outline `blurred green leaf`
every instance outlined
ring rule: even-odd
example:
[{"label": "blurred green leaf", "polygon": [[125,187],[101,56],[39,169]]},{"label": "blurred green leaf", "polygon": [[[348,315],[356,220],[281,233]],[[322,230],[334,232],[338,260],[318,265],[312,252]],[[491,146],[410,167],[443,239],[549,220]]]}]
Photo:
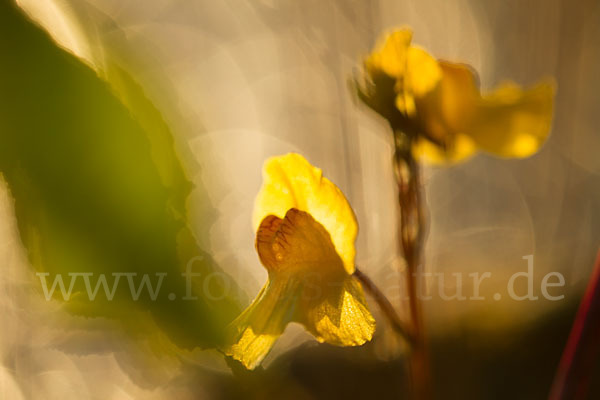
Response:
[{"label": "blurred green leaf", "polygon": [[[110,288],[114,281],[113,273],[137,273],[133,280],[136,288],[141,284],[143,274],[148,274],[154,288],[159,281],[157,274],[166,273],[156,300],[152,299],[146,286],[137,301],[133,300],[126,276],[121,277],[113,301],[108,301],[102,288],[93,301],[89,300],[83,277],[76,278],[72,298],[64,305],[71,311],[82,315],[116,318],[135,332],[155,325],[181,348],[210,347],[218,344],[222,327],[239,313],[236,283],[215,265],[209,254],[198,247],[187,223],[186,200],[192,187],[175,152],[172,135],[160,114],[144,95],[142,90],[126,72],[112,65],[104,73],[111,85],[99,78],[96,72],[69,53],[58,47],[45,32],[32,23],[10,2],[2,1],[0,5],[0,144],[0,171],[12,194],[21,238],[31,262],[37,270],[50,273],[47,279],[49,287],[57,274],[62,274],[66,286],[69,282],[68,273],[94,273],[89,278],[93,289],[100,274],[105,274]],[[197,300],[182,299],[187,293],[186,279],[181,275],[190,261],[194,272],[202,275],[194,277],[192,287]],[[201,212],[209,219],[213,210],[207,205]],[[53,298],[63,300],[58,289]],[[138,332],[148,336],[154,332]]]}]

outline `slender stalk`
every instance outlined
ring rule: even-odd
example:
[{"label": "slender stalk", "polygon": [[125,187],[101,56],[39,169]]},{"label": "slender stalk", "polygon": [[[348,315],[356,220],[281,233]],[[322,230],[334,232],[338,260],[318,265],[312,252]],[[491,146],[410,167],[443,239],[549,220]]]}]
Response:
[{"label": "slender stalk", "polygon": [[600,352],[600,252],[599,250],[592,274],[583,298],[578,309],[568,340],[558,367],[549,398],[551,400],[582,400],[588,397],[588,390],[591,382],[594,369],[598,364],[598,358]]},{"label": "slender stalk", "polygon": [[398,198],[400,209],[400,241],[406,265],[406,278],[413,343],[410,354],[410,363],[409,367],[412,387],[412,395],[414,399],[423,400],[431,398],[430,375],[428,351],[425,336],[421,306],[418,296],[418,287],[419,279],[421,275],[423,246],[425,229],[425,223],[421,190],[419,165],[411,154],[411,138],[401,131],[394,130],[395,150],[394,160],[398,189]]},{"label": "slender stalk", "polygon": [[356,268],[353,275],[360,281],[363,287],[374,299],[394,330],[408,342],[412,344],[413,339],[406,328],[390,302],[370,278],[357,268]]}]

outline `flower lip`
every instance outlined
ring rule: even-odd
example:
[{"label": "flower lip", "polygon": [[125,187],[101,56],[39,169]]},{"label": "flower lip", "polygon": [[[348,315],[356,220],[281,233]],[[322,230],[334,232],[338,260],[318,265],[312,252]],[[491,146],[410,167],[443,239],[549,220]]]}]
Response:
[{"label": "flower lip", "polygon": [[347,274],[342,261],[333,244],[330,235],[325,228],[308,213],[293,208],[288,211],[283,219],[270,215],[265,218],[258,229],[256,239],[256,248],[261,262],[270,274],[284,274],[309,275],[314,278],[332,280],[337,276],[341,277]]},{"label": "flower lip", "polygon": [[351,274],[354,270],[355,249],[354,245],[358,230],[355,215],[343,193],[328,179],[324,177],[321,170],[313,166],[301,155],[293,153],[270,158],[265,163],[263,169],[263,184],[256,198],[253,219],[254,226],[257,231],[265,218],[271,215],[283,220],[290,209],[306,212],[326,230],[330,236],[331,241],[347,272]]}]

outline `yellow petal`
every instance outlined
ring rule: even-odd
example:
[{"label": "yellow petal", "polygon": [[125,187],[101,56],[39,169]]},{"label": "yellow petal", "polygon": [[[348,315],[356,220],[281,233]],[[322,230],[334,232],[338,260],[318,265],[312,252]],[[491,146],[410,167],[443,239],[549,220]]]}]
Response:
[{"label": "yellow petal", "polygon": [[355,216],[348,202],[343,194],[333,183],[323,176],[321,170],[309,164],[307,160],[297,154],[291,153],[286,155],[272,158],[266,161],[263,170],[263,185],[256,199],[253,218],[256,229],[266,216],[272,215],[282,218],[292,208],[307,212],[327,230],[347,272],[351,274],[354,270],[355,249],[354,244],[358,229]]},{"label": "yellow petal", "polygon": [[232,322],[227,330],[226,341],[229,345],[223,349],[224,353],[239,361],[248,369],[255,369],[269,352],[277,339],[291,320],[293,309],[299,288],[298,282],[282,280],[275,281],[269,280],[249,307]]},{"label": "yellow petal", "polygon": [[410,29],[402,28],[393,31],[383,36],[379,41],[375,49],[365,61],[366,68],[368,72],[378,71],[382,71],[388,75],[396,78],[401,77],[405,74],[409,46],[412,39],[412,32]]},{"label": "yellow petal", "polygon": [[543,82],[528,90],[523,90],[514,84],[508,83],[501,86],[492,93],[482,98],[475,117],[466,133],[474,140],[478,147],[497,156],[523,158],[534,154],[545,141],[549,133],[551,124],[553,107],[554,85],[550,82]]},{"label": "yellow petal", "polygon": [[398,95],[397,93],[395,104],[399,111],[400,111],[406,116],[410,117],[414,116],[416,112],[416,108],[414,96],[408,91],[400,88]]},{"label": "yellow petal", "polygon": [[[375,49],[365,60],[365,68],[369,76],[367,80],[373,83],[374,89],[371,94],[367,95],[360,91],[369,106],[388,119],[394,119],[393,113],[397,113],[394,106],[406,117],[413,117],[415,113],[415,97],[423,96],[435,88],[441,77],[441,70],[437,61],[422,48],[411,46],[412,34],[411,30],[405,28],[392,31],[384,35],[379,41]],[[393,79],[382,79],[382,76]],[[389,96],[393,92],[395,96]]]},{"label": "yellow petal", "polygon": [[407,64],[407,68],[403,77],[397,80],[395,87],[397,93],[396,102],[396,106],[405,116],[414,117],[416,110],[416,105],[415,98],[422,97],[433,90],[438,84],[441,78],[441,69],[437,61],[424,50],[420,48],[411,46],[408,50]]},{"label": "yellow petal", "polygon": [[[417,115],[419,126],[425,137],[418,140],[412,149],[416,155],[433,163],[462,161],[473,153],[476,148],[504,157],[526,157],[535,153],[542,144],[549,133],[552,115],[553,87],[551,83],[543,83],[525,92],[514,84],[505,84],[489,95],[482,97],[479,92],[475,74],[468,66],[446,62],[440,62],[442,77],[438,86],[425,96],[416,100]],[[425,138],[429,138],[444,145],[439,147]]]},{"label": "yellow petal", "polygon": [[357,280],[348,274],[342,281],[330,282],[330,286],[322,296],[314,296],[310,298],[303,298],[298,311],[298,319],[319,341],[340,346],[355,346],[363,344],[371,339],[375,329],[375,321],[368,309],[362,288]]},{"label": "yellow petal", "polygon": [[451,63],[440,60],[439,65],[441,76],[438,85],[424,96],[417,99],[417,123],[422,135],[413,144],[412,151],[416,158],[434,164],[455,163],[465,160],[475,153],[477,148],[473,140],[462,132],[468,127],[479,103],[479,93],[474,72],[466,65]]},{"label": "yellow petal", "polygon": [[406,85],[410,88],[410,92],[416,97],[422,97],[436,87],[442,76],[442,71],[437,61],[422,48],[411,46],[408,50],[406,81]]},{"label": "yellow petal", "polygon": [[449,148],[456,147],[452,143],[455,139],[456,134],[464,131],[469,124],[479,102],[479,92],[474,73],[468,66],[446,62],[440,62],[440,68],[442,75],[438,86],[431,92],[417,100],[417,116],[419,126],[424,135],[438,142],[443,143]]},{"label": "yellow petal", "polygon": [[477,148],[473,140],[463,134],[459,133],[453,135],[452,140],[448,143],[446,149],[439,146],[422,137],[418,138],[413,145],[412,150],[413,156],[419,160],[435,165],[456,163],[464,161],[471,157],[476,152]]}]

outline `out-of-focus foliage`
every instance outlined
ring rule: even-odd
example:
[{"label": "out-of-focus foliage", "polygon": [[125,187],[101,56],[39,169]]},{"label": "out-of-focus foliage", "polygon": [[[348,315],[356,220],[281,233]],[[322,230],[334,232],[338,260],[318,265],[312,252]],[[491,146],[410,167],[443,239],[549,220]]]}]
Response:
[{"label": "out-of-focus foliage", "polygon": [[[11,2],[1,2],[0,10],[0,171],[12,195],[21,238],[31,262],[38,271],[49,272],[48,285],[60,274],[68,287],[71,273],[93,273],[89,280],[95,288],[100,274],[105,274],[110,288],[115,280],[114,273],[138,273],[133,282],[138,289],[146,273],[155,289],[160,278],[155,274],[165,274],[158,296],[153,300],[146,286],[135,301],[126,278],[121,276],[113,301],[108,301],[101,288],[93,301],[89,300],[83,278],[76,279],[70,301],[65,304],[68,309],[81,315],[117,318],[134,332],[155,337],[161,332],[180,347],[215,346],[221,341],[221,330],[240,310],[232,295],[236,292],[236,284],[216,266],[209,255],[197,246],[187,222],[186,199],[192,187],[175,152],[171,132],[162,118],[132,78],[114,65],[103,73],[111,82],[101,81],[95,71],[69,53],[57,47],[47,34],[27,20]],[[197,300],[181,299],[189,293],[182,275],[188,263],[199,276],[194,276],[191,293]],[[61,300],[58,287],[53,296]],[[207,208],[202,211],[208,216],[212,211]]]}]

